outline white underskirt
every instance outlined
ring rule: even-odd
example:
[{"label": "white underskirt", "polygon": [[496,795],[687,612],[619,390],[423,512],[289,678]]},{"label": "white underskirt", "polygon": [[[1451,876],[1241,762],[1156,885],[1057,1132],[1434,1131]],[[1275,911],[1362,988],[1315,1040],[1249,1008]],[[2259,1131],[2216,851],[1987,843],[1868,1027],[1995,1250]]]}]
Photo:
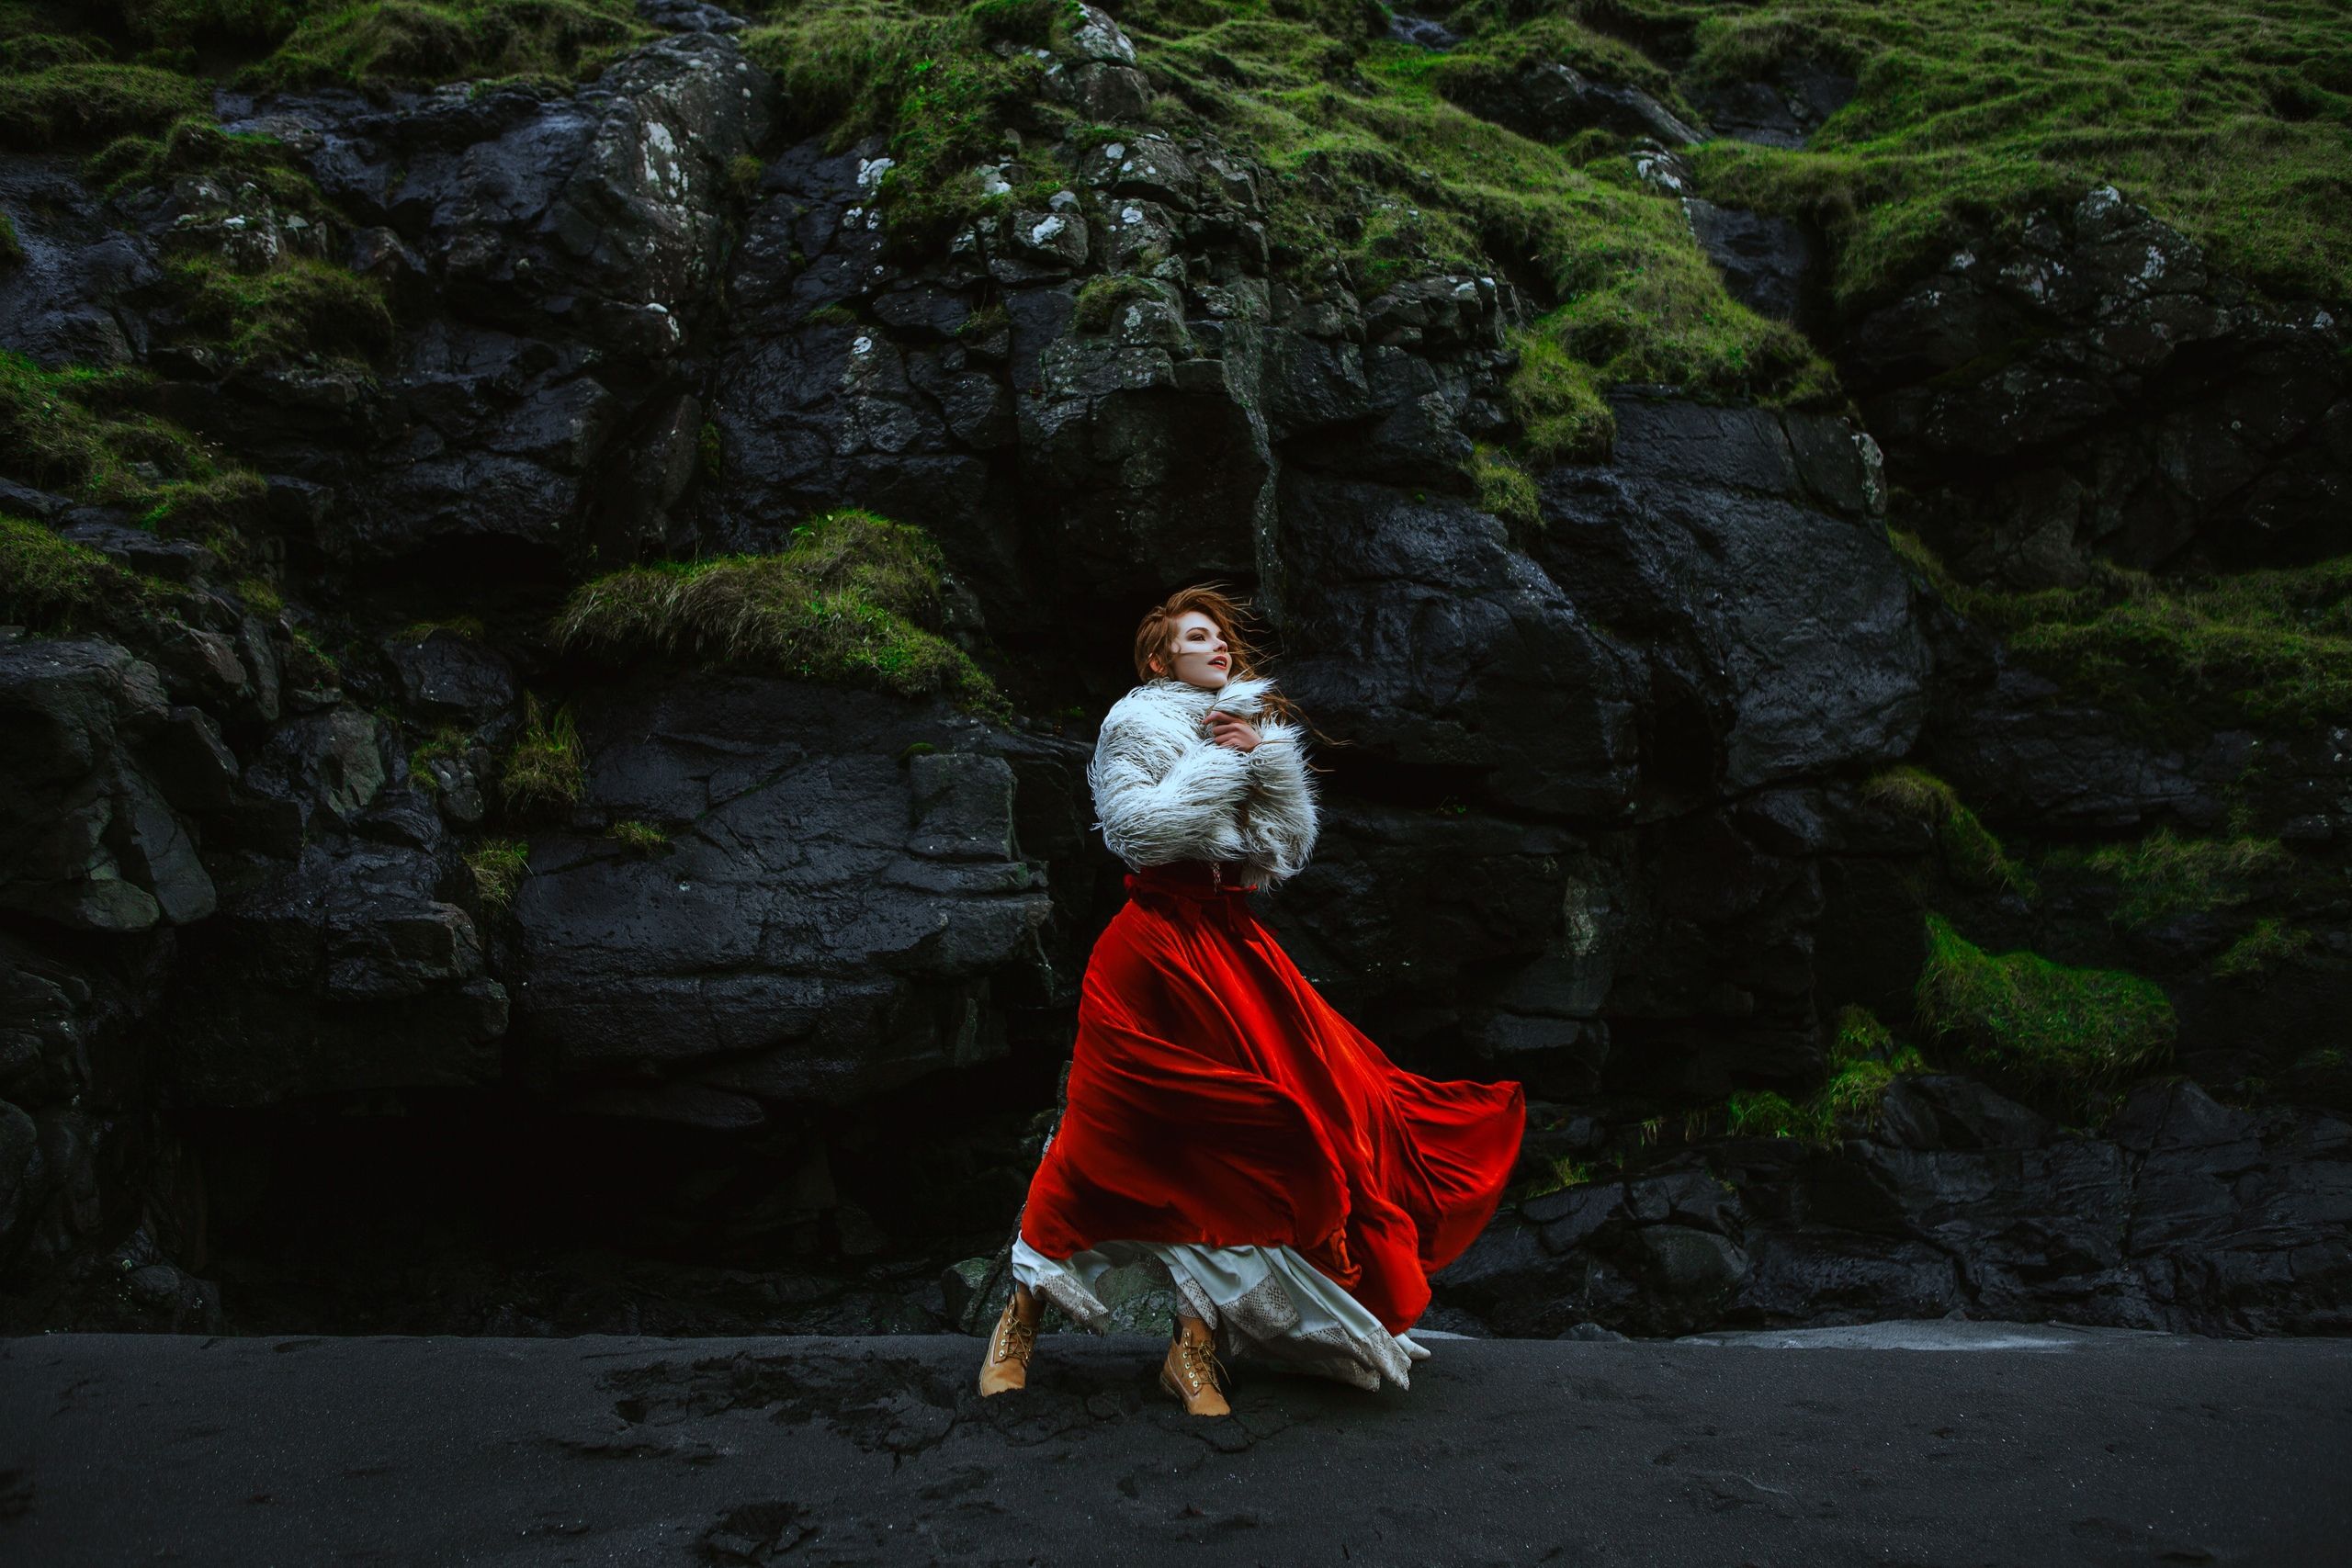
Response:
[{"label": "white underskirt", "polygon": [[1287,1246],[1227,1247],[1113,1240],[1059,1260],[1047,1258],[1017,1236],[1011,1255],[1014,1279],[1085,1328],[1106,1333],[1110,1312],[1094,1292],[1105,1271],[1138,1263],[1153,1275],[1166,1273],[1185,1312],[1206,1322],[1216,1336],[1219,1354],[1231,1360],[1249,1355],[1274,1362],[1284,1370],[1327,1377],[1376,1393],[1384,1379],[1408,1388],[1409,1366],[1430,1353],[1406,1335],[1391,1335],[1369,1311]]}]

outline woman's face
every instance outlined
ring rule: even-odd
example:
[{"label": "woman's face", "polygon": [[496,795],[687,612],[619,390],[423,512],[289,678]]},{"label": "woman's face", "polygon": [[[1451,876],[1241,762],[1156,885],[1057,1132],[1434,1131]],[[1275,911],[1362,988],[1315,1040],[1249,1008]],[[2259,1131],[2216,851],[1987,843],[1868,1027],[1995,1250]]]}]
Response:
[{"label": "woman's face", "polygon": [[1197,610],[1182,613],[1172,624],[1170,649],[1162,659],[1162,673],[1203,689],[1219,690],[1227,683],[1230,658],[1226,639],[1213,618]]}]

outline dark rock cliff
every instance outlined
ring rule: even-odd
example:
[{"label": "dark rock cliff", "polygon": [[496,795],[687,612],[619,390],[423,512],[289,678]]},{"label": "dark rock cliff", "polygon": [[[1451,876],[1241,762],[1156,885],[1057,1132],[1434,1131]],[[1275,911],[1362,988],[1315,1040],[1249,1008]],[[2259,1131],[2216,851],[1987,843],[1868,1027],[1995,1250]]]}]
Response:
[{"label": "dark rock cliff", "polygon": [[[1963,1313],[2265,1333],[2339,1330],[2352,1295],[2347,719],[2116,671],[2079,679],[2026,632],[2092,628],[1995,597],[2097,583],[2115,569],[2301,567],[2339,557],[2352,429],[2342,329],[2328,308],[2255,299],[2177,234],[2104,189],[1966,249],[1899,297],[1833,321],[1812,291],[1810,235],[1692,200],[1691,227],[1749,302],[1818,331],[1856,401],[1775,407],[1618,385],[1609,451],[1542,465],[1531,511],[1495,510],[1464,464],[1513,424],[1509,330],[1538,303],[1499,269],[1312,289],[1269,261],[1281,189],[1241,151],[1155,128],[1132,46],[1100,12],[1057,45],[1050,82],[1102,134],[1007,150],[1009,203],[930,243],[903,242],[878,198],[888,151],[808,135],[710,7],[663,6],[670,28],[582,87],[220,96],[220,124],[285,147],[326,208],[195,175],[106,196],[62,155],[0,159],[21,263],[0,274],[0,343],[32,366],[139,368],[139,404],[250,471],[229,548],[0,455],[0,508],[147,594],[148,615],[29,622],[0,647],[0,1254],[7,1326],[563,1332],[931,1326],[950,1315],[939,1266],[996,1244],[1013,1217],[1093,932],[1119,894],[1082,783],[1094,717],[1130,682],[1121,649],[1145,604],[1204,577],[1251,586],[1279,641],[1283,682],[1329,739],[1323,847],[1265,912],[1312,979],[1417,1070],[1523,1078],[1537,1100],[1521,1189],[1440,1288],[1444,1323],[1513,1335]],[[941,552],[933,635],[980,661],[1004,705],[648,649],[603,653],[549,629],[580,583],[649,560],[778,555],[842,507],[919,525]],[[1994,949],[2143,977],[2165,1006],[2170,1055],[2083,1099],[2007,1064],[1998,1018],[1935,997],[1939,911]],[[233,353],[194,329],[169,268],[191,253],[258,273],[314,254],[374,282],[390,307],[362,355]],[[1634,135],[1654,163],[1705,135],[1647,95],[1559,65],[1504,81],[1470,107],[1531,136]],[[2158,833],[2252,838],[2232,894],[2119,921],[2119,875],[2094,850]],[[1791,145],[1842,99],[1812,75],[1806,93],[1724,97],[1718,126]],[[1861,1062],[1885,1079],[1798,1136],[1758,1120]],[[2033,893],[1957,831],[1977,818],[2052,857]],[[515,759],[536,747],[576,776],[535,791]]]}]

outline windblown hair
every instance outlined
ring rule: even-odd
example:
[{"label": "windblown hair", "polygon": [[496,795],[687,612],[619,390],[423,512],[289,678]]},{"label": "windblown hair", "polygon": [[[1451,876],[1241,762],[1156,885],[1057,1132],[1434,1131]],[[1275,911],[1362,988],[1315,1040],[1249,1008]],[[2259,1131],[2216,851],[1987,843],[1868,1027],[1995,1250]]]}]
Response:
[{"label": "windblown hair", "polygon": [[[1214,621],[1227,642],[1229,657],[1228,680],[1238,680],[1270,672],[1257,668],[1261,657],[1252,640],[1255,630],[1248,602],[1234,599],[1215,584],[1198,584],[1178,590],[1145,615],[1138,626],[1134,646],[1134,662],[1139,682],[1172,673],[1152,668],[1152,660],[1169,658],[1176,618],[1188,612],[1199,612]],[[1265,714],[1297,725],[1327,741],[1278,688],[1267,693],[1262,704]]]}]

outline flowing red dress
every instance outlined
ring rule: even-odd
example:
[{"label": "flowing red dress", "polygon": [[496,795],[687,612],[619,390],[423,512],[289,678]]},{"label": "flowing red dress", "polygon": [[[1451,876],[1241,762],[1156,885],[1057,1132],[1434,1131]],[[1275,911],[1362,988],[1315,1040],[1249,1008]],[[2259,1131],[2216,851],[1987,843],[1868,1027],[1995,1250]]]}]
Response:
[{"label": "flowing red dress", "polygon": [[1289,1245],[1396,1334],[1407,1331],[1429,1305],[1429,1276],[1461,1253],[1492,1216],[1519,1153],[1526,1112],[1519,1082],[1433,1081],[1401,1069],[1321,997],[1256,917],[1242,887],[1215,882],[1209,863],[1185,860],[1127,874],[1129,897],[1095,943],[1083,981],[1066,1113],[1030,1186],[1021,1235],[1036,1251],[1057,1259],[1112,1239],[1230,1247]]}]

